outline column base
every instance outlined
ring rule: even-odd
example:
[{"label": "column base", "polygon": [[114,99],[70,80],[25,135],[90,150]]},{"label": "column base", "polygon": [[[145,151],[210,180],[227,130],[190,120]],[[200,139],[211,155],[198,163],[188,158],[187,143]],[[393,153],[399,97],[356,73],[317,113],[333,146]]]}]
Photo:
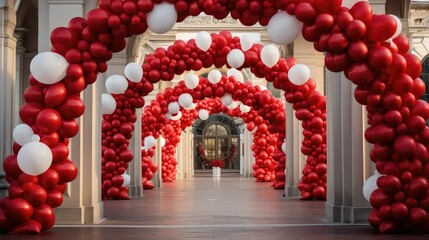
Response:
[{"label": "column base", "polygon": [[65,207],[55,208],[54,210],[56,218],[56,224],[95,224],[99,222],[104,219],[103,201],[94,206],[84,207]]},{"label": "column base", "polygon": [[328,222],[335,223],[368,223],[368,217],[372,209],[371,207],[363,207],[341,206],[335,206],[327,202],[325,202],[325,218],[326,218]]},{"label": "column base", "polygon": [[143,187],[141,186],[130,186],[129,189],[129,196],[135,197],[139,197],[143,196]]},{"label": "column base", "polygon": [[6,196],[8,192],[8,190],[9,184],[6,182],[5,177],[5,173],[1,172],[3,173],[0,173],[0,198],[2,198]]},{"label": "column base", "polygon": [[298,187],[296,186],[286,186],[285,189],[285,197],[290,198],[300,197],[300,193]]}]

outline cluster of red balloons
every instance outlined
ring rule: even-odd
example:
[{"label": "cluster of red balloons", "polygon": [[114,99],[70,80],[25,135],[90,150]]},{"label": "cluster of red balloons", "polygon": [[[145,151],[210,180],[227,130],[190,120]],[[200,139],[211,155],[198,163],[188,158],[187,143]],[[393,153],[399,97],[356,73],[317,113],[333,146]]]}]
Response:
[{"label": "cluster of red balloons", "polygon": [[429,129],[426,125],[426,121],[429,117],[429,104],[420,99],[425,91],[425,84],[419,77],[421,73],[421,64],[417,57],[408,53],[410,47],[407,37],[397,34],[398,24],[391,15],[374,15],[370,3],[358,2],[351,9],[341,8],[341,1],[318,1],[314,3],[298,3],[292,11],[299,20],[304,22],[303,35],[306,40],[313,42],[316,50],[326,52],[325,63],[327,68],[336,72],[343,71],[346,77],[356,84],[355,97],[358,102],[366,106],[368,113],[368,122],[370,126],[365,133],[366,140],[374,145],[370,154],[371,159],[376,165],[378,171],[383,175],[377,181],[378,188],[371,194],[370,199],[373,210],[369,217],[369,223],[383,233],[392,232],[427,231],[429,227],[429,158],[428,150],[429,138]]},{"label": "cluster of red balloons", "polygon": [[114,95],[116,102],[116,110],[111,114],[104,114],[102,124],[102,158],[101,162],[102,192],[102,199],[128,199],[128,189],[124,184],[124,179],[122,175],[126,172],[130,161],[133,159],[133,153],[128,149],[129,143],[129,139],[131,139],[134,128],[134,123],[136,120],[135,108],[132,107],[125,95]]},{"label": "cluster of red balloons", "polygon": [[142,150],[142,185],[144,189],[153,189],[154,185],[150,180],[154,177],[154,173],[158,170],[158,167],[155,162],[152,161],[152,159],[155,154],[155,148],[151,148],[147,150]]}]

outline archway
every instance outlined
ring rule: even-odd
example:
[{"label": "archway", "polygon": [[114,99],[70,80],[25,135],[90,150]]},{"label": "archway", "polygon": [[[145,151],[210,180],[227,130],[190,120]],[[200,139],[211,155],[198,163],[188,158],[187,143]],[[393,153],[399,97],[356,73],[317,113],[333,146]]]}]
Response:
[{"label": "archway", "polygon": [[[379,171],[387,176],[380,177],[375,190],[370,192],[371,203],[374,209],[369,218],[370,224],[384,232],[413,231],[427,231],[428,217],[427,192],[429,188],[428,177],[428,151],[425,146],[429,143],[429,129],[424,122],[429,116],[429,104],[418,99],[424,94],[424,82],[418,78],[422,67],[415,56],[407,53],[409,47],[408,40],[402,36],[394,36],[399,22],[387,15],[373,15],[371,7],[367,2],[357,2],[351,9],[341,7],[342,1],[285,1],[262,4],[251,6],[231,4],[227,1],[217,2],[194,2],[178,1],[168,7],[178,17],[174,21],[204,12],[222,18],[230,12],[245,25],[251,25],[259,21],[263,25],[267,25],[276,14],[285,16],[285,12],[276,13],[280,10],[285,10],[304,23],[303,32],[304,38],[315,43],[315,50],[326,51],[326,68],[336,72],[344,71],[347,77],[358,86],[355,95],[358,102],[367,106],[370,127],[366,133],[366,139],[374,145],[371,156]],[[19,159],[28,160],[33,150],[42,150],[56,160],[50,171],[31,173],[36,176],[21,175],[23,166],[17,166],[16,154],[5,159],[5,168],[12,191],[17,190],[12,198],[2,201],[1,228],[17,233],[24,233],[23,225],[30,232],[39,232],[53,226],[51,206],[59,203],[45,204],[47,197],[45,187],[60,193],[64,191],[65,183],[74,179],[77,171],[73,163],[64,156],[67,151],[67,138],[75,135],[78,127],[74,119],[82,115],[84,110],[82,102],[76,94],[95,81],[98,73],[106,70],[111,54],[124,48],[126,36],[143,33],[147,29],[146,14],[160,8],[149,1],[137,1],[119,2],[115,6],[110,0],[100,1],[100,9],[89,12],[87,19],[80,18],[72,20],[69,28],[57,28],[52,35],[54,50],[67,58],[56,59],[64,63],[63,68],[55,68],[50,71],[67,68],[67,76],[62,74],[51,76],[39,75],[32,71],[36,78],[30,78],[32,89],[26,97],[27,104],[20,111],[21,119],[29,125],[36,124],[35,129],[42,141],[38,143],[36,136],[28,146],[15,144],[14,153],[30,151],[30,155]],[[150,83],[146,80],[143,85],[133,84],[137,92],[149,93]],[[194,68],[202,63],[189,60],[189,56],[179,68]],[[149,81],[158,81],[160,72],[153,71],[148,77]],[[130,103],[134,108],[142,104],[137,98]],[[40,173],[46,181],[41,181],[43,187],[37,184]],[[27,184],[24,190],[20,187],[18,179]],[[289,69],[278,69],[277,74],[286,73]],[[31,219],[34,210],[36,214],[38,221]],[[260,74],[265,73],[265,69],[259,67]],[[394,35],[393,42],[385,42]],[[399,213],[392,220],[392,212]],[[164,75],[163,79],[169,79],[171,75]],[[294,99],[303,99],[295,94]],[[41,216],[41,211],[50,213]],[[278,80],[279,87],[284,82]],[[65,78],[63,83],[55,84]],[[313,124],[321,125],[319,120]],[[270,79],[278,77],[269,75]],[[170,15],[163,14],[162,18]]]}]

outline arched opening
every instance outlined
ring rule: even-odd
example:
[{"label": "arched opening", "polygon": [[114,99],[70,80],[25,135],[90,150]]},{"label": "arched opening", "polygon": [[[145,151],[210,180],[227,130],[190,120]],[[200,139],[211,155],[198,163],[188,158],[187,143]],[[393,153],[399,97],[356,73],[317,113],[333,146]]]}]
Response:
[{"label": "arched opening", "polygon": [[[204,164],[203,161],[197,151],[197,146],[201,145],[205,150],[206,158],[213,159],[223,159],[227,157],[232,147],[234,146],[239,149],[240,143],[240,130],[233,118],[224,114],[216,114],[210,116],[206,121],[198,120],[194,123],[192,130],[194,137],[193,145],[194,153],[194,170],[196,173],[200,171],[211,171],[211,168],[207,168]],[[233,158],[227,166],[224,166],[224,169],[234,172],[240,172],[240,160],[238,155],[234,155]]]}]

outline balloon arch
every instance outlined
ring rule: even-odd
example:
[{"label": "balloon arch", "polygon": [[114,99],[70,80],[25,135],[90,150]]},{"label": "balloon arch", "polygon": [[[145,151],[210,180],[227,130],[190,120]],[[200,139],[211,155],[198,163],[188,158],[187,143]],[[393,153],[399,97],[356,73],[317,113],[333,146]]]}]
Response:
[{"label": "balloon arch", "polygon": [[[266,27],[272,42],[283,45],[289,43],[301,32],[304,38],[313,43],[317,51],[326,52],[325,65],[331,71],[344,73],[356,86],[355,97],[358,102],[367,106],[369,127],[364,136],[373,146],[371,157],[381,175],[376,176],[376,184],[369,189],[364,187],[364,191],[368,193],[373,210],[369,217],[370,224],[382,232],[428,231],[429,193],[429,156],[427,146],[429,142],[429,128],[425,125],[429,115],[429,104],[419,99],[425,91],[424,82],[420,79],[421,65],[417,57],[408,53],[409,45],[407,38],[400,34],[400,21],[389,15],[374,15],[369,3],[365,1],[317,0],[237,1],[195,1],[171,0],[166,2],[146,0],[100,0],[100,8],[89,12],[87,18],[73,18],[67,27],[56,28],[51,34],[52,52],[39,53],[31,63],[30,87],[26,91],[24,96],[26,103],[20,110],[20,118],[25,123],[14,128],[14,154],[5,158],[4,167],[9,186],[9,196],[0,201],[0,229],[10,233],[38,233],[53,226],[55,219],[52,208],[61,205],[66,183],[72,181],[77,175],[77,168],[68,158],[68,139],[76,135],[79,128],[75,119],[84,113],[84,105],[78,94],[88,85],[94,83],[98,73],[106,71],[112,53],[121,51],[126,45],[125,37],[145,32],[148,27],[155,33],[165,33],[178,21],[182,21],[189,15],[195,16],[203,12],[221,20],[229,14],[246,25],[252,25],[258,22]],[[140,98],[153,90],[153,84],[161,79],[169,80],[186,70],[196,70],[204,67],[225,65],[228,54],[240,46],[239,41],[223,33],[205,52],[197,48],[194,42],[179,42],[173,46],[174,52],[158,50],[143,66],[144,74],[138,83],[131,81],[124,94],[116,96],[117,104],[122,104],[121,116],[111,125],[126,135],[131,134],[135,117],[133,109],[144,106],[144,101]],[[304,144],[302,151],[317,152],[312,143],[315,127],[325,124],[323,119],[315,114],[316,109],[311,106],[312,101],[320,104],[322,97],[316,94],[308,95],[312,86],[307,83],[299,87],[288,82],[288,71],[296,62],[280,61],[271,68],[267,68],[259,59],[259,48],[243,53],[246,60],[257,61],[251,69],[255,74],[273,82],[276,87],[286,91],[286,100],[294,103],[295,109],[308,108],[314,112],[301,111],[299,117],[310,130],[303,135],[310,136],[310,141]],[[125,168],[127,159],[132,158],[125,143],[118,151],[103,147],[103,159],[121,157]],[[307,164],[315,163],[322,156],[326,159],[326,153],[320,153]],[[243,67],[250,63],[245,61]]]}]

